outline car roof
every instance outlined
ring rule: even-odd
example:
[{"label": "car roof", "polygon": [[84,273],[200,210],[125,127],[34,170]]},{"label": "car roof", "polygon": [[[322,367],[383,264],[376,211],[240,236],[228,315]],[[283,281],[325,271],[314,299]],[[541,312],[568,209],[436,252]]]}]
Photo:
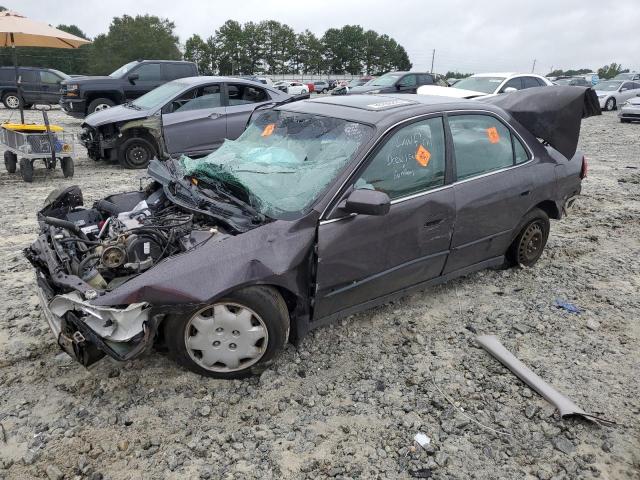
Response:
[{"label": "car roof", "polygon": [[450,110],[489,110],[502,116],[504,118],[508,117],[502,110],[491,105],[482,104],[478,101],[440,96],[409,94],[362,94],[358,95],[330,96],[298,101],[279,106],[278,109],[294,112],[306,113],[333,117],[360,123],[365,123],[383,127],[413,116]]}]

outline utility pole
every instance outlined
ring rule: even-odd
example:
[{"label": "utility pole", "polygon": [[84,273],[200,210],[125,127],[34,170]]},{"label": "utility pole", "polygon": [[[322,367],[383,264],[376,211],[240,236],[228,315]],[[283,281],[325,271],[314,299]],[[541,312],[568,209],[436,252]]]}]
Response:
[{"label": "utility pole", "polygon": [[534,59],[532,68],[531,73],[534,73],[535,71],[536,61],[538,60]]},{"label": "utility pole", "polygon": [[430,73],[433,73],[434,65],[435,53],[435,49],[433,49],[432,53],[432,57],[431,68]]}]

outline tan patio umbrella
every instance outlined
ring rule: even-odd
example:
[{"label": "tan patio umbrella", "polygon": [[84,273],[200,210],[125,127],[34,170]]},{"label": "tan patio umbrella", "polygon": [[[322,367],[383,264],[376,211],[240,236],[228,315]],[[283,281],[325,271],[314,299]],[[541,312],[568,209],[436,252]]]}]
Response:
[{"label": "tan patio umbrella", "polygon": [[12,11],[2,11],[0,14],[0,46],[6,47],[11,46],[13,51],[13,58],[16,76],[18,95],[20,99],[20,107],[21,123],[24,123],[24,117],[22,103],[21,88],[18,75],[17,53],[15,47],[38,47],[61,48],[69,49],[74,48],[78,48],[82,45],[92,43],[87,40],[73,35],[50,26],[45,23],[32,20]]}]

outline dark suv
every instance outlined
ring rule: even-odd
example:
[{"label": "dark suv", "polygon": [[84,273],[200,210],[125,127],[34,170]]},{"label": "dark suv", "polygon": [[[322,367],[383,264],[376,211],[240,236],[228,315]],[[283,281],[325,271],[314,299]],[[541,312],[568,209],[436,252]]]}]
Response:
[{"label": "dark suv", "polygon": [[107,76],[87,76],[71,78],[62,83],[62,95],[59,102],[65,112],[75,117],[81,118],[96,111],[102,110],[135,99],[169,81],[186,77],[198,76],[198,71],[195,63],[182,61],[140,60],[128,63]]},{"label": "dark suv", "polygon": [[[60,97],[60,90],[61,82],[71,78],[66,74],[57,70],[45,68],[33,67],[19,67],[18,71],[21,81],[21,91],[25,109],[36,103],[41,104],[57,104]],[[17,109],[19,106],[19,100],[17,92],[15,67],[0,67],[0,97],[5,107],[11,109]]]}]

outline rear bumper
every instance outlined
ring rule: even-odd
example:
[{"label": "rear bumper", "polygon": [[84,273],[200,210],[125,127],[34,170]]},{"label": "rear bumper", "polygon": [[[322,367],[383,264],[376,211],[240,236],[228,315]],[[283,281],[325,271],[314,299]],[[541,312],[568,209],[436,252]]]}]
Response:
[{"label": "rear bumper", "polygon": [[86,101],[82,99],[77,98],[61,97],[59,101],[60,107],[68,114],[76,118],[84,118],[86,111]]}]

